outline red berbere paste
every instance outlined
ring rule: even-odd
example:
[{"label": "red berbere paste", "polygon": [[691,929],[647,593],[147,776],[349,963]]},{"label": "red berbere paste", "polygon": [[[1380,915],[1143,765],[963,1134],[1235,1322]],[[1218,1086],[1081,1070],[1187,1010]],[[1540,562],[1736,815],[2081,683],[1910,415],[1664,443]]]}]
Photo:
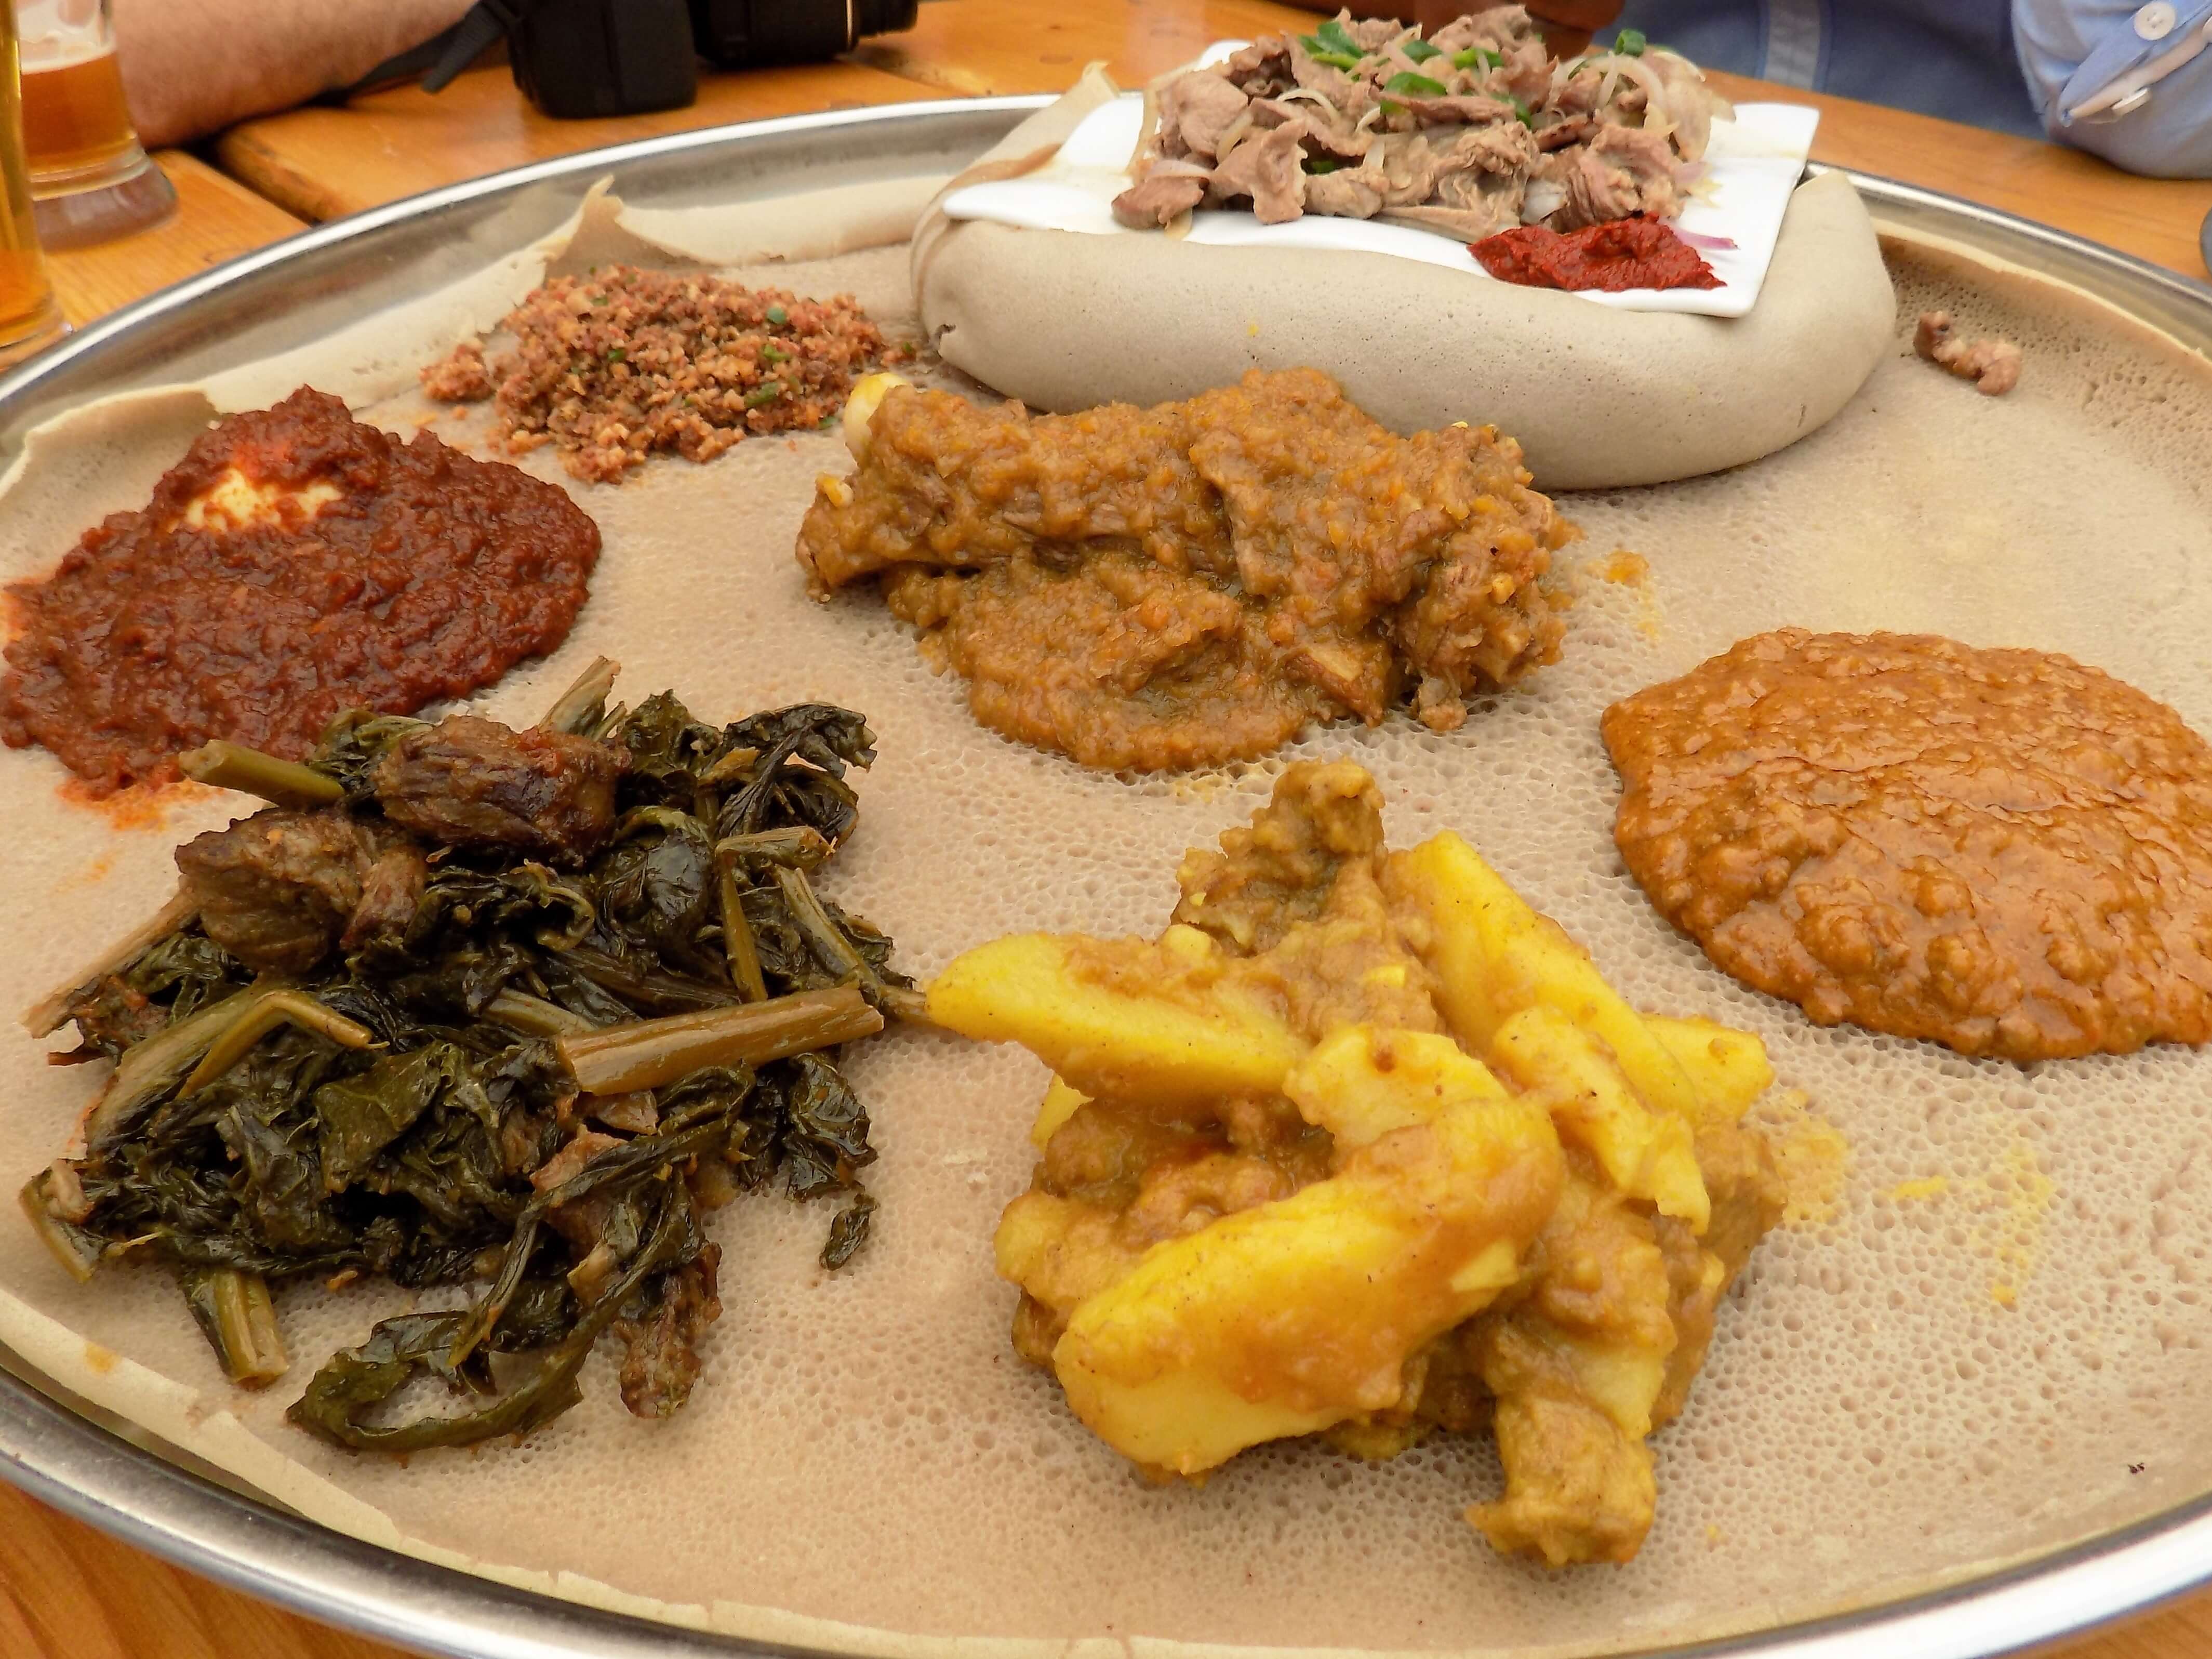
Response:
[{"label": "red berbere paste", "polygon": [[1469,252],[1492,277],[1516,284],[1559,289],[1618,292],[1632,289],[1713,289],[1723,284],[1708,263],[1667,224],[1639,216],[1559,233],[1540,226],[1521,226],[1469,245]]},{"label": "red berbere paste", "polygon": [[[410,443],[352,419],[341,399],[304,387],[270,410],[228,416],[199,437],[141,511],[113,514],[84,534],[50,576],[8,589],[18,629],[0,684],[0,738],[51,749],[98,799],[137,782],[174,780],[179,753],[217,737],[289,758],[305,757],[333,715],[356,705],[397,714],[481,690],[523,658],[550,653],[565,639],[585,597],[601,543],[597,526],[558,489],[506,464],[476,461],[422,432]],[[243,525],[185,523],[186,509],[232,466],[252,482],[290,493],[327,484],[338,496],[308,513],[294,501]]]}]

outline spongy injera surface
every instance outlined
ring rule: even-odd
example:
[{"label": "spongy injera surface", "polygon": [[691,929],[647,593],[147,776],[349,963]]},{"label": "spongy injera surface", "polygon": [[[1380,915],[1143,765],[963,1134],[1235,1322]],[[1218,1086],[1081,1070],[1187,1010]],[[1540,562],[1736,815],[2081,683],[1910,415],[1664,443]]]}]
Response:
[{"label": "spongy injera surface", "polygon": [[[9,1220],[0,1287],[231,1408],[275,1446],[432,1542],[512,1566],[570,1571],[674,1604],[740,1603],[918,1634],[1135,1637],[1305,1646],[1584,1650],[1738,1629],[1897,1589],[2103,1528],[2212,1486],[2212,1317],[2204,1277],[2212,1245],[2212,1057],[2179,1049],[2023,1070],[1805,1020],[1730,981],[1651,912],[1610,842],[1616,785],[1596,734],[1608,702],[1768,627],[1914,629],[2063,651],[2121,675],[2212,732],[2212,510],[2182,459],[2212,453],[2212,380],[2203,362],[2085,306],[1893,251],[1903,325],[1936,302],[2027,348],[2021,389],[1994,401],[1897,349],[1830,428],[1759,465],[1690,483],[1566,500],[1589,537],[1562,556],[1578,594],[1562,660],[1443,738],[1404,721],[1314,732],[1281,757],[1351,755],[1381,781],[1395,845],[1453,827],[1583,941],[1634,1003],[1748,1026],[1853,1150],[1835,1213],[1767,1240],[1731,1303],[1686,1416],[1659,1436],[1660,1522],[1634,1565],[1557,1575],[1494,1556],[1459,1516],[1497,1480],[1486,1447],[1440,1442],[1376,1468],[1304,1445],[1248,1454],[1200,1490],[1143,1486],[1006,1346],[1013,1294],[991,1274],[991,1229],[1031,1167],[1024,1129],[1045,1079],[1030,1057],[903,1030],[869,1046],[851,1067],[877,1118],[876,1237],[842,1275],[814,1264],[829,1212],[757,1196],[720,1214],[726,1311],[691,1406],[665,1425],[628,1419],[603,1358],[586,1370],[586,1403],[526,1443],[391,1462],[351,1459],[283,1426],[281,1412],[316,1362],[398,1304],[396,1295],[285,1291],[278,1304],[296,1370],[264,1398],[230,1390],[164,1274],[121,1271],[80,1291]],[[559,657],[516,672],[481,705],[520,724],[595,653],[617,657],[629,697],[670,686],[707,719],[817,697],[865,710],[883,750],[831,890],[896,937],[907,970],[926,975],[964,947],[1010,929],[1156,932],[1172,901],[1175,860],[1262,801],[1278,764],[1176,781],[1097,776],[983,733],[870,595],[807,602],[790,550],[816,471],[845,468],[836,436],[752,441],[705,468],[665,459],[623,487],[575,485],[543,451],[525,464],[574,492],[606,538],[591,601]],[[0,905],[0,1007],[21,1008],[167,895],[173,842],[228,814],[210,795],[176,793],[127,823],[58,798],[62,769],[42,753],[0,753],[12,864]],[[198,416],[183,407],[67,455],[4,538],[8,575],[42,569],[98,512],[137,501]],[[56,1151],[95,1079],[45,1066],[12,1024],[0,1038],[0,1184],[11,1190]],[[902,252],[783,268],[774,280],[822,292],[852,286],[883,317],[903,306]],[[1650,559],[1648,583],[1615,585],[1583,568],[1620,546]],[[402,431],[427,411],[408,397],[368,412]],[[434,428],[459,441],[482,422],[446,417]]]}]

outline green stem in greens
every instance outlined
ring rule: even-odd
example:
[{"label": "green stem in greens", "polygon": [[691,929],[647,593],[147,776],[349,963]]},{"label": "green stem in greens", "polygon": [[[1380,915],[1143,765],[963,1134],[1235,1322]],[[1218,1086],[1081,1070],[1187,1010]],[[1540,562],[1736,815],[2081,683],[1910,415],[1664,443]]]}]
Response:
[{"label": "green stem in greens", "polygon": [[919,994],[889,983],[881,978],[831,921],[802,869],[787,865],[775,867],[775,876],[792,919],[824,966],[848,977],[862,989],[869,1002],[910,1021],[922,1017],[923,1000]]},{"label": "green stem in greens", "polygon": [[883,1020],[855,986],[842,986],[724,1008],[622,1024],[555,1039],[555,1051],[585,1093],[616,1095],[664,1086],[703,1068],[765,1062],[851,1041],[881,1030]]},{"label": "green stem in greens", "polygon": [[280,1025],[288,1023],[324,1036],[344,1048],[359,1048],[372,1045],[374,1033],[296,990],[266,990],[218,1036],[179,1090],[179,1098],[191,1097],[242,1059],[262,1038]]},{"label": "green stem in greens", "polygon": [[180,887],[153,917],[110,949],[99,962],[74,982],[58,989],[24,1014],[24,1024],[31,1036],[40,1039],[52,1033],[71,1017],[70,1009],[80,994],[92,990],[110,975],[122,972],[148,950],[191,922],[198,914],[198,903]]},{"label": "green stem in greens", "polygon": [[552,1037],[597,1030],[592,1020],[550,1001],[507,988],[497,993],[485,1006],[484,1016],[532,1037]]},{"label": "green stem in greens", "polygon": [[252,988],[238,990],[125,1050],[84,1122],[84,1136],[88,1147],[95,1152],[136,1123],[139,1112],[169,1091],[227,1031],[248,1012],[258,994]]},{"label": "green stem in greens", "polygon": [[[716,846],[716,897],[727,968],[733,984],[744,1000],[756,1004],[769,999],[756,939],[744,913],[734,868]],[[720,801],[712,789],[702,786],[696,793],[696,816],[701,823],[710,827],[717,823]]]},{"label": "green stem in greens", "polygon": [[283,760],[242,744],[216,739],[179,756],[179,766],[187,777],[201,783],[255,795],[277,806],[308,810],[343,802],[346,793],[342,784],[301,763]]},{"label": "green stem in greens", "polygon": [[106,1241],[75,1224],[58,1212],[55,1191],[55,1169],[49,1167],[31,1178],[19,1191],[19,1203],[36,1234],[63,1267],[78,1283],[88,1282],[106,1255]]},{"label": "green stem in greens", "polygon": [[716,842],[714,850],[719,858],[746,864],[756,861],[810,871],[825,861],[834,850],[828,840],[810,825],[799,825],[726,837]]},{"label": "green stem in greens", "polygon": [[572,734],[587,733],[597,725],[605,711],[606,699],[619,672],[619,664],[605,656],[597,656],[549,710],[538,724],[541,730]]},{"label": "green stem in greens", "polygon": [[289,1362],[279,1333],[268,1284],[261,1275],[229,1268],[185,1267],[179,1271],[179,1285],[197,1321],[232,1381],[248,1387],[264,1386],[285,1374]]},{"label": "green stem in greens", "polygon": [[741,783],[749,780],[762,752],[757,748],[740,745],[732,747],[720,755],[700,777],[700,784],[710,789],[720,789],[733,782]]},{"label": "green stem in greens", "polygon": [[769,999],[756,939],[744,913],[742,899],[732,868],[726,862],[717,860],[717,901],[721,920],[726,955],[733,985],[748,1002],[759,1003]]}]

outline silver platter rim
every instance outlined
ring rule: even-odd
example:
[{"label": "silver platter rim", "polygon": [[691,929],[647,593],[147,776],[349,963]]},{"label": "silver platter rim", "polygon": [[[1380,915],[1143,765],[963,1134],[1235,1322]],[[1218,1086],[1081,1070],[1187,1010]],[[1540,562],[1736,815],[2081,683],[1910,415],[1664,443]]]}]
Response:
[{"label": "silver platter rim", "polygon": [[[371,292],[385,302],[441,275],[423,248],[459,240],[477,226],[513,228],[507,210],[530,205],[550,228],[604,174],[629,199],[648,199],[656,183],[692,194],[732,166],[766,180],[925,172],[934,157],[977,155],[1049,94],[896,104],[707,128],[556,158],[424,193],[317,227],[221,264],[105,317],[0,378],[0,463],[12,459],[30,425],[87,398],[202,373],[229,347],[258,354],[351,315]],[[0,1477],[51,1505],[170,1562],[319,1620],[418,1651],[464,1659],[727,1659],[732,1655],[846,1659],[832,1650],[751,1642],[580,1606],[368,1545],[268,1504],[76,1398],[0,1349]],[[1990,1659],[2115,1619],[2212,1580],[2212,1491],[2143,1521],[1978,1578],[1867,1608],[1702,1644],[1650,1648],[1616,1659],[1860,1659],[1878,1646],[1887,1659]],[[1938,240],[2063,281],[2212,356],[2212,286],[2052,228],[1937,192],[1844,168],[1886,233]],[[286,315],[306,319],[284,339]]]}]

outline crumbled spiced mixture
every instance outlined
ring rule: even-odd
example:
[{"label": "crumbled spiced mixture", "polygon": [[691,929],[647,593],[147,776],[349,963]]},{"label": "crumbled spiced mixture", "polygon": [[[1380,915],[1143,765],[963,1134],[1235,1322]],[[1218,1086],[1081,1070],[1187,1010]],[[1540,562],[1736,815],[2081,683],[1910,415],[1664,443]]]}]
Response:
[{"label": "crumbled spiced mixture", "polygon": [[487,362],[482,345],[467,342],[421,374],[431,398],[458,403],[493,398],[499,434],[513,453],[554,442],[570,476],[592,482],[615,482],[655,452],[673,452],[697,463],[712,459],[749,436],[818,428],[837,413],[858,373],[905,358],[848,295],[821,301],[708,276],[611,264],[582,277],[556,277],[534,290],[501,324],[514,345]]}]

